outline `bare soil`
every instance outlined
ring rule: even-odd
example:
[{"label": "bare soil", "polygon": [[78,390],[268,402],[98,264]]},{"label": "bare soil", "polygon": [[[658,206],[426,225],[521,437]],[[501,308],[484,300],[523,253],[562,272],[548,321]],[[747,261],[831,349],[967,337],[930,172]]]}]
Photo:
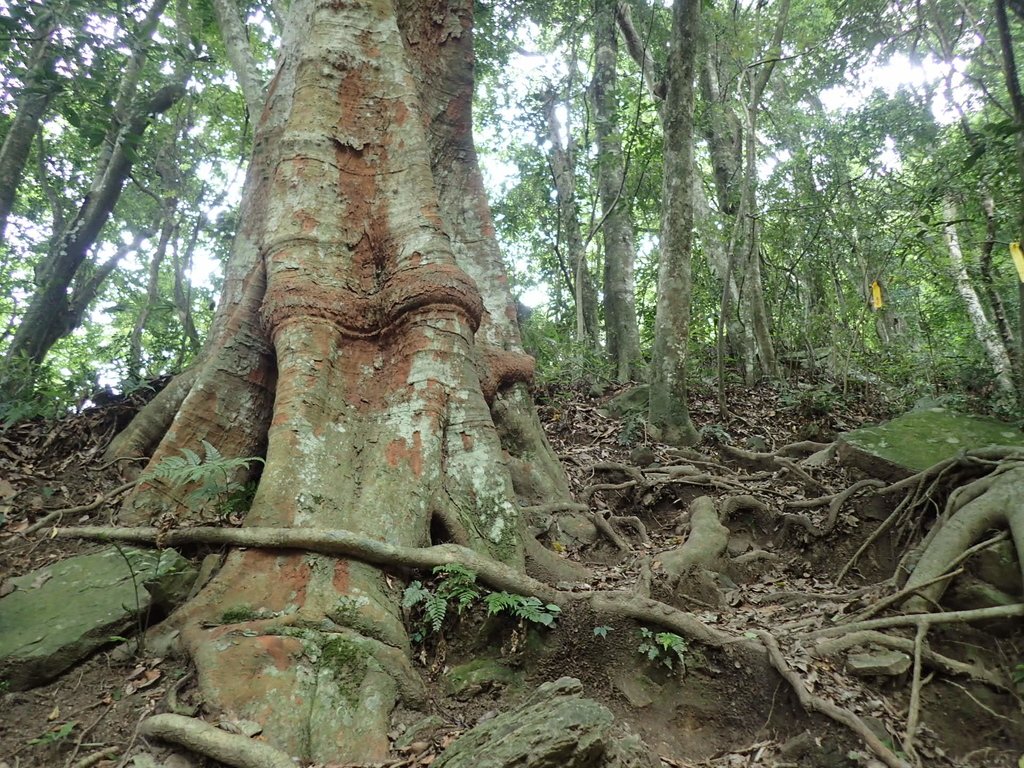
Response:
[{"label": "bare soil", "polygon": [[[395,712],[395,766],[426,766],[462,731],[512,705],[538,683],[566,675],[581,679],[587,696],[600,700],[658,753],[664,766],[760,766],[814,768],[878,766],[859,738],[833,721],[804,712],[792,690],[765,661],[728,648],[715,650],[690,643],[671,669],[639,652],[642,628],[628,621],[605,625],[583,611],[562,613],[553,629],[529,627],[510,619],[487,619],[481,607],[449,623],[442,635],[428,638],[417,654],[431,692],[430,712]],[[106,649],[50,685],[23,692],[3,692],[0,725],[0,768],[123,766],[181,768],[214,764],[136,737],[136,726],[148,715],[175,707],[196,707],[187,660],[133,645]],[[822,539],[749,517],[733,555],[763,547],[776,557],[729,569],[717,584],[688,583],[676,591],[653,594],[721,628],[762,628],[780,634],[793,627],[820,627],[869,606],[880,594],[856,589],[889,577],[902,545],[883,536],[842,585],[835,582],[836,573],[889,510],[857,498],[844,508],[834,532]],[[29,422],[0,431],[0,581],[94,547],[86,543],[19,536],[21,532],[50,511],[87,504],[123,483],[122,468],[101,465],[104,446],[142,402],[138,396],[82,411],[57,423]],[[885,416],[886,404],[860,396],[822,410],[767,386],[730,392],[733,417],[722,424],[710,393],[694,393],[694,421],[707,429],[699,450],[772,508],[820,493],[789,473],[750,471],[719,450],[723,444],[769,451],[800,438],[824,438]],[[1013,768],[1024,753],[1024,717],[1018,692],[1010,684],[1003,690],[936,674],[924,683],[917,751],[921,766]],[[646,544],[627,523],[615,524],[632,549],[624,553],[604,539],[565,552],[594,568],[594,588],[635,589],[658,552],[677,547],[685,538],[685,509],[696,495],[728,496],[728,492],[700,485],[670,484],[651,490],[628,489],[592,492],[590,507],[611,517],[634,516],[643,522],[650,539]],[[607,396],[540,394],[542,420],[577,492],[627,476],[596,465],[633,465],[637,447],[649,448],[657,466],[678,463],[680,457],[628,424],[602,415]],[[909,672],[895,677],[855,678],[845,671],[842,655],[818,660],[797,642],[784,647],[787,661],[811,691],[855,712],[897,750],[909,712]],[[1000,665],[1008,680],[1024,656],[1024,636],[1018,623],[989,627],[933,628],[928,641],[951,657]],[[453,695],[447,684],[448,672],[480,654],[496,658],[515,673],[511,682],[490,681]],[[814,471],[814,482],[835,491],[853,482],[844,470],[832,464]],[[106,524],[117,506],[115,500],[62,523]],[[438,719],[415,732],[428,713]]]}]

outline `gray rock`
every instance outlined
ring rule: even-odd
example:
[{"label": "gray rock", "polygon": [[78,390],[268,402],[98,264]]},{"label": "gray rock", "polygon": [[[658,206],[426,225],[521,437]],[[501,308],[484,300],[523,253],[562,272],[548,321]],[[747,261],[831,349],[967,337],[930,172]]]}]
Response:
[{"label": "gray rock", "polygon": [[557,516],[558,528],[570,542],[578,542],[582,544],[593,544],[599,539],[599,533],[594,523],[581,515],[571,514],[562,514]]},{"label": "gray rock", "polygon": [[649,392],[649,385],[638,385],[622,392],[609,400],[605,406],[609,414],[615,418],[624,418],[630,416],[645,416],[648,408]]},{"label": "gray rock", "polygon": [[466,698],[482,691],[514,683],[516,679],[516,673],[508,667],[496,660],[484,658],[479,658],[451,668],[444,675],[444,684],[449,693],[459,698]]},{"label": "gray rock", "polygon": [[899,676],[908,670],[911,664],[911,659],[909,655],[900,651],[892,650],[880,650],[864,653],[852,653],[847,655],[847,668],[852,674],[860,676]]},{"label": "gray rock", "polygon": [[133,627],[140,614],[144,616],[153,602],[148,586],[161,593],[159,585],[163,577],[174,577],[188,570],[188,561],[172,550],[159,551],[109,547],[93,553],[69,558],[12,580],[17,589],[0,600],[0,679],[6,680],[11,690],[21,690],[51,680],[83,658]]},{"label": "gray rock", "polygon": [[453,743],[434,764],[438,768],[505,768],[510,765],[519,768],[654,768],[657,764],[650,752],[633,736],[625,736],[614,726],[615,718],[609,710],[596,702],[582,697],[582,684],[573,678],[562,678],[556,681],[543,684],[521,705],[471,729]]},{"label": "gray rock", "polygon": [[614,680],[615,688],[626,698],[630,705],[638,709],[650,706],[660,692],[661,688],[644,674],[635,671],[625,670],[616,676]]}]

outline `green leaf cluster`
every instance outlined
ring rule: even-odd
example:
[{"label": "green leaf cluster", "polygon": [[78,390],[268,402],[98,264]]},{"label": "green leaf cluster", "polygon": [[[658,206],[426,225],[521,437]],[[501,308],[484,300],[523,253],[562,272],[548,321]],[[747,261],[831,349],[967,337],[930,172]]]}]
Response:
[{"label": "green leaf cluster", "polygon": [[669,632],[656,632],[643,626],[639,631],[640,642],[637,647],[637,652],[644,656],[651,662],[660,663],[670,669],[675,669],[675,665],[679,663],[679,670],[685,673],[686,667],[686,654],[688,646],[686,640],[677,634]]},{"label": "green leaf cluster", "polygon": [[[205,455],[201,457],[194,451],[187,448],[181,450],[181,456],[171,456],[165,458],[140,476],[140,483],[155,480],[162,480],[173,486],[182,487],[194,486],[185,499],[190,506],[198,506],[227,497],[235,497],[254,490],[255,486],[235,479],[240,473],[248,471],[253,463],[265,463],[261,457],[227,457],[206,440],[201,440]],[[229,511],[236,512],[238,505],[232,498]]]},{"label": "green leaf cluster", "polygon": [[503,614],[528,622],[552,628],[561,610],[557,605],[545,603],[535,596],[526,596],[503,591],[497,592],[483,590],[476,582],[476,573],[459,564],[450,564],[435,567],[432,571],[438,581],[430,588],[418,580],[411,582],[404,592],[402,604],[405,609],[418,609],[418,619],[415,623],[411,639],[421,643],[428,635],[440,633],[447,618],[454,612],[459,616],[482,600],[488,616]]}]

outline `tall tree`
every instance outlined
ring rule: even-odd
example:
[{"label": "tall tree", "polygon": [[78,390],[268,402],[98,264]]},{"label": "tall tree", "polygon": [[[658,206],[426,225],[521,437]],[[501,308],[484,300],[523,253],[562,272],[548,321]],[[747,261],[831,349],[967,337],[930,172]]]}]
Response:
[{"label": "tall tree", "polygon": [[664,169],[662,202],[661,251],[659,267],[655,334],[650,372],[649,420],[666,442],[689,444],[697,442],[698,436],[690,418],[687,400],[687,371],[692,283],[691,267],[694,238],[694,136],[695,66],[701,16],[701,0],[675,0],[672,11],[672,32],[665,74],[666,94],[663,110],[664,142]]},{"label": "tall tree", "polygon": [[189,69],[179,63],[166,83],[146,82],[144,76],[153,37],[168,1],[155,0],[142,20],[134,24],[131,36],[133,46],[127,58],[109,116],[109,123],[103,135],[89,188],[72,216],[65,218],[59,203],[54,206],[54,226],[45,257],[36,268],[36,289],[7,349],[4,362],[7,372],[0,374],[0,387],[12,387],[12,377],[21,374],[20,360],[35,366],[42,361],[54,343],[76,327],[106,280],[127,252],[122,247],[98,264],[90,260],[93,250],[112,215],[139,155],[144,135],[156,116],[165,113],[184,96]]},{"label": "tall tree", "polygon": [[[426,545],[434,535],[550,578],[573,571],[523,532],[518,502],[565,500],[568,491],[523,387],[533,367],[522,351],[471,140],[472,16],[469,0],[329,3],[292,0],[276,73],[258,127],[223,298],[201,363],[141,413],[111,450],[137,450],[165,430],[150,464],[206,441],[227,456],[267,455],[246,525],[359,533],[400,545]],[[261,723],[266,741],[301,759],[322,762],[373,762],[386,756],[388,716],[398,698],[414,701],[423,694],[408,660],[409,641],[399,616],[398,592],[376,567],[354,559],[295,553],[275,554],[233,551],[215,580],[173,617],[197,666],[200,687],[209,704]],[[141,489],[122,514],[137,522],[168,511],[181,522],[201,515],[154,482]],[[261,613],[223,623],[226,607],[262,605]],[[172,425],[173,404],[186,393]]]},{"label": "tall tree", "polygon": [[22,87],[15,100],[15,115],[0,146],[0,244],[4,241],[7,224],[32,145],[51,100],[61,87],[64,81],[53,70],[59,51],[53,40],[58,24],[59,7],[41,8],[30,27],[33,43],[28,54]]},{"label": "tall tree", "polygon": [[604,306],[607,352],[615,368],[619,382],[629,381],[639,373],[641,359],[634,290],[635,237],[629,209],[630,192],[627,188],[621,137],[617,124],[617,97],[618,37],[616,21],[617,0],[598,0],[594,20],[595,59],[591,90],[597,147],[596,161],[601,208],[601,225],[604,249]]}]

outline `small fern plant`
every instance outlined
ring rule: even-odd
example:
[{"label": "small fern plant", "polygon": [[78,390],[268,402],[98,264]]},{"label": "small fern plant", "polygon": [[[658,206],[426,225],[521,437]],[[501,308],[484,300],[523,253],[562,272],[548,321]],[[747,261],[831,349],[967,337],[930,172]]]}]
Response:
[{"label": "small fern plant", "polygon": [[488,615],[505,614],[547,627],[553,626],[561,609],[556,605],[543,603],[539,598],[503,592],[484,592],[476,582],[476,573],[457,563],[434,567],[433,574],[440,579],[432,589],[418,580],[411,582],[404,592],[402,606],[407,609],[420,608],[420,617],[410,636],[416,642],[422,642],[428,635],[439,633],[452,610],[460,615],[482,599]]},{"label": "small fern plant", "polygon": [[650,662],[659,662],[669,669],[675,669],[675,663],[679,663],[679,670],[685,674],[687,643],[685,639],[675,633],[667,632],[655,632],[643,626],[640,630],[640,642],[637,648],[637,652],[645,656]]},{"label": "small fern plant", "polygon": [[185,448],[181,450],[181,456],[169,456],[144,472],[139,479],[140,483],[155,480],[163,480],[173,487],[196,486],[185,496],[185,503],[191,507],[199,507],[227,496],[239,495],[248,487],[234,479],[239,470],[247,470],[254,462],[265,463],[261,457],[226,457],[214,446],[206,440],[201,440],[205,456],[201,457],[195,451]]},{"label": "small fern plant", "polygon": [[514,616],[522,620],[548,627],[553,626],[561,610],[556,604],[545,604],[538,597],[507,593],[503,591],[488,593],[484,599],[487,609],[488,615],[494,615],[504,613]]},{"label": "small fern plant", "polygon": [[435,567],[432,573],[441,579],[433,590],[426,587],[418,580],[411,582],[404,592],[402,607],[409,609],[422,605],[422,617],[418,626],[412,634],[412,639],[419,643],[430,633],[439,633],[449,612],[450,607],[454,606],[457,613],[461,614],[480,598],[481,593],[476,583],[476,573],[458,564],[448,564]]}]

